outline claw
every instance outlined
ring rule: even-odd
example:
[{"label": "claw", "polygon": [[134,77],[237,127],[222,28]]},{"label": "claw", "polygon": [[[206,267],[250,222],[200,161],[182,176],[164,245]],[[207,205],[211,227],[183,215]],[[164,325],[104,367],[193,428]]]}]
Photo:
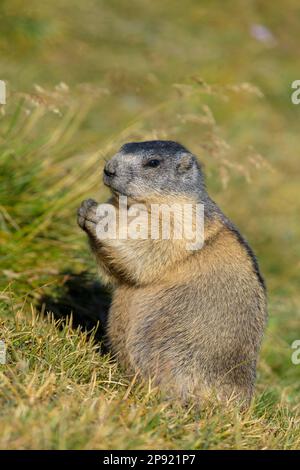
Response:
[{"label": "claw", "polygon": [[86,208],[87,209],[91,208],[93,206],[97,206],[97,203],[92,199],[88,199],[84,201],[83,200],[82,206]]},{"label": "claw", "polygon": [[81,216],[78,216],[77,220],[78,224],[80,227],[81,228],[83,229],[85,224],[85,218]]},{"label": "claw", "polygon": [[[92,199],[87,199],[82,202],[80,206],[77,210],[77,220],[78,224],[82,229],[87,230],[87,228],[86,224],[88,220],[88,215],[91,208],[97,206],[98,204]],[[92,222],[92,220],[89,221]]]}]

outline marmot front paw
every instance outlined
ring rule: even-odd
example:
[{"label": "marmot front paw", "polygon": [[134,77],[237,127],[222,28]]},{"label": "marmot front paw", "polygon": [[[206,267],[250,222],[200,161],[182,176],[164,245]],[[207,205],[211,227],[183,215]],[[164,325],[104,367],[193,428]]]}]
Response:
[{"label": "marmot front paw", "polygon": [[84,230],[90,234],[95,236],[96,230],[96,226],[98,221],[97,216],[97,208],[98,206],[97,202],[92,199],[88,199],[83,201],[77,212],[77,221],[79,226]]}]

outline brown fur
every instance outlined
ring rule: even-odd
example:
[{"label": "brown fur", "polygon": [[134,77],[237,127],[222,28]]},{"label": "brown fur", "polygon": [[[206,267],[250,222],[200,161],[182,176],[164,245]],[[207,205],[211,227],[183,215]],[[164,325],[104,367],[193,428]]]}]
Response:
[{"label": "brown fur", "polygon": [[[107,332],[112,351],[124,369],[133,374],[138,372],[145,378],[151,377],[158,386],[169,395],[185,400],[193,398],[198,401],[204,398],[209,391],[215,391],[220,398],[225,400],[236,395],[244,404],[250,401],[254,388],[257,357],[266,319],[266,297],[264,288],[256,272],[249,250],[237,236],[236,232],[221,212],[205,217],[205,240],[203,248],[197,251],[186,251],[186,240],[109,240],[97,241],[95,235],[96,211],[97,203],[86,201],[80,209],[80,225],[89,235],[101,277],[105,282],[114,286],[113,299],[109,314]],[[162,195],[158,202],[166,202]]]}]

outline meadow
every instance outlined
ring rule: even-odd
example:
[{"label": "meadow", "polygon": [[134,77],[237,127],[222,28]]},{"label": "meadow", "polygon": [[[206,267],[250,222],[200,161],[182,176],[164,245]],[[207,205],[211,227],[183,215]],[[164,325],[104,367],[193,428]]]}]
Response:
[{"label": "meadow", "polygon": [[[48,2],[5,0],[0,3],[0,78],[7,84],[7,104],[0,107],[0,336],[7,346],[7,364],[0,364],[0,449],[300,449],[300,366],[292,363],[292,342],[300,338],[300,234],[299,135],[300,107],[291,103],[291,83],[299,78],[300,62],[297,41],[300,19],[300,4],[295,0],[286,0],[283,7],[279,2],[230,0],[226,2],[189,0],[180,1],[68,0]],[[102,203],[108,195],[101,178],[104,162],[126,141],[156,139],[175,139],[193,151],[204,165],[209,193],[240,229],[256,252],[268,288],[269,319],[259,361],[256,394],[250,409],[241,415],[232,405],[224,409],[216,403],[201,411],[164,401],[151,385],[128,381],[103,345],[103,319],[109,303],[109,293],[103,290],[85,237],[76,224],[76,210],[82,200],[91,197]]]}]

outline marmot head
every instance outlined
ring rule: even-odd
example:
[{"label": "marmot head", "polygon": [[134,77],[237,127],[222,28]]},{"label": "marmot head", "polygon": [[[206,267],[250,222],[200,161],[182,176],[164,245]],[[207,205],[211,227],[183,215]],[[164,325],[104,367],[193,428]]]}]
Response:
[{"label": "marmot head", "polygon": [[193,154],[180,144],[172,141],[165,141],[153,140],[155,141],[136,142],[126,143],[106,164],[104,170],[104,182],[114,193],[127,196],[138,201],[146,201],[152,198],[164,198],[167,196],[180,196],[191,197],[198,200],[204,190],[204,181],[202,172],[199,164]]}]

